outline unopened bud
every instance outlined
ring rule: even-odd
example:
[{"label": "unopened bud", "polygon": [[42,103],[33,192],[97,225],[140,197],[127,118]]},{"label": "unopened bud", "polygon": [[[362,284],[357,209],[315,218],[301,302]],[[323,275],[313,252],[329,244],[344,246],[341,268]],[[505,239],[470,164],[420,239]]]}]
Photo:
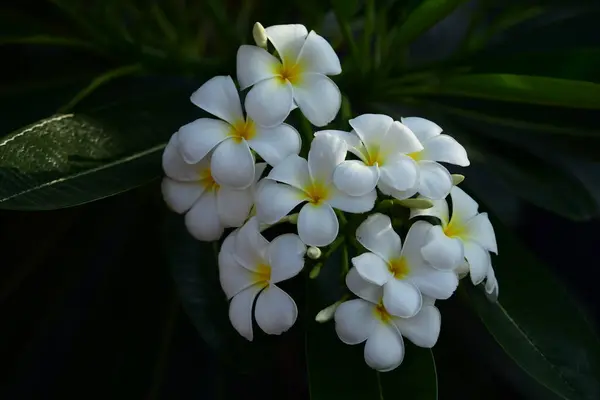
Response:
[{"label": "unopened bud", "polygon": [[415,198],[413,199],[398,200],[397,203],[403,206],[408,208],[421,209],[428,209],[434,206],[431,200],[423,198]]},{"label": "unopened bud", "polygon": [[265,29],[260,22],[256,22],[253,27],[252,34],[253,34],[253,38],[257,46],[262,48],[266,48],[267,46],[267,34]]},{"label": "unopened bud", "polygon": [[312,246],[307,249],[307,253],[306,253],[309,258],[315,260],[320,258],[322,254],[321,250],[317,247]]},{"label": "unopened bud", "polygon": [[310,279],[314,279],[317,278],[320,272],[321,268],[321,264],[316,264],[318,265],[315,265],[311,271],[310,270],[309,277]]},{"label": "unopened bud", "polygon": [[325,308],[318,313],[315,318],[315,321],[320,323],[324,323],[332,319],[334,315],[336,310],[342,302],[340,301],[339,301]]},{"label": "unopened bud", "polygon": [[463,181],[464,181],[465,177],[464,175],[458,174],[453,174],[451,175],[452,179],[453,185],[456,185],[455,186],[459,184]]}]

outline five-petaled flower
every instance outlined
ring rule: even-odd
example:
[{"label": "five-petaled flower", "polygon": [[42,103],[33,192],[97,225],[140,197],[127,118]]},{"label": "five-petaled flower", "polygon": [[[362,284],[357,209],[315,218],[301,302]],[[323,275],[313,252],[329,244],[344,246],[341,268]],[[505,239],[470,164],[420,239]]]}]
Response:
[{"label": "five-petaled flower", "polygon": [[393,370],[401,364],[404,356],[404,347],[403,336],[419,347],[430,348],[434,346],[438,338],[441,325],[441,319],[439,311],[434,305],[434,299],[423,297],[423,304],[418,313],[410,318],[402,318],[394,315],[384,304],[382,288],[364,280],[355,270],[351,270],[346,277],[346,283],[349,289],[359,298],[342,303],[336,310],[334,317],[336,331],[341,341],[350,345],[358,344],[366,341],[364,352],[365,361],[372,368],[382,372]]},{"label": "five-petaled flower", "polygon": [[414,316],[420,309],[422,305],[422,294],[437,299],[448,299],[458,287],[458,276],[452,271],[443,271],[433,268],[426,262],[421,254],[421,249],[432,226],[422,221],[417,221],[409,230],[403,247],[399,235],[394,231],[389,217],[378,212],[368,217],[358,228],[356,234],[357,240],[369,251],[353,258],[352,263],[358,274],[367,281],[379,286],[383,286],[383,303],[386,309],[395,316],[406,317]]},{"label": "five-petaled flower", "polygon": [[275,47],[280,59],[276,58],[264,49],[256,46],[242,45],[237,52],[237,76],[242,90],[252,86],[246,97],[245,106],[250,117],[259,124],[265,126],[274,126],[282,123],[296,104],[308,120],[315,126],[324,126],[334,119],[341,105],[341,95],[339,89],[327,75],[336,75],[341,73],[340,61],[330,44],[322,37],[313,31],[309,33],[303,25],[278,25],[265,28],[268,39]]},{"label": "five-petaled flower", "polygon": [[304,258],[306,247],[296,234],[284,234],[269,242],[260,234],[258,221],[253,216],[245,225],[230,234],[225,240],[221,248],[218,259],[220,283],[227,297],[231,300],[229,310],[230,321],[235,329],[248,340],[253,340],[252,310],[255,298],[256,302],[254,314],[257,324],[265,333],[278,335],[286,331],[295,323],[297,316],[297,307],[293,299],[275,284],[296,276],[304,266]]},{"label": "five-petaled flower", "polygon": [[192,164],[199,163],[212,149],[211,168],[212,175],[218,184],[239,189],[246,188],[252,184],[255,174],[255,159],[251,149],[263,158],[269,165],[275,165],[291,154],[298,154],[301,142],[298,132],[289,125],[281,123],[270,128],[265,128],[258,125],[250,118],[244,118],[238,92],[230,76],[217,76],[204,83],[191,97],[191,101],[199,107],[222,119],[201,118],[182,126],[178,133],[179,147],[185,161]]},{"label": "five-petaled flower", "polygon": [[306,202],[300,210],[297,223],[299,236],[308,246],[325,246],[334,241],[338,234],[339,224],[334,208],[351,213],[362,213],[373,209],[377,193],[373,190],[361,196],[350,196],[337,189],[332,181],[335,168],[345,159],[347,151],[345,142],[323,130],[316,133],[308,154],[308,161],[296,155],[290,156],[272,169],[266,178],[260,182],[257,191],[256,206],[258,219],[266,223],[275,223],[301,203]]}]

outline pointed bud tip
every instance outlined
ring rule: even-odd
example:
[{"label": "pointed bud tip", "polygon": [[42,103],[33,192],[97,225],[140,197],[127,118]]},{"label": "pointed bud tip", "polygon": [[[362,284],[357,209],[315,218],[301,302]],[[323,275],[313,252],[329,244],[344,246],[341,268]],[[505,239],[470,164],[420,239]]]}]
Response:
[{"label": "pointed bud tip", "polygon": [[335,312],[340,304],[342,303],[338,301],[322,310],[316,315],[315,320],[315,321],[320,323],[324,323],[330,320],[334,317]]},{"label": "pointed bud tip", "polygon": [[253,34],[253,38],[257,46],[262,48],[266,48],[267,46],[267,36],[265,28],[264,28],[260,22],[256,22],[253,27],[252,34]]},{"label": "pointed bud tip", "polygon": [[452,174],[452,181],[454,186],[458,185],[459,184],[464,181],[465,177],[464,175],[458,174]]}]

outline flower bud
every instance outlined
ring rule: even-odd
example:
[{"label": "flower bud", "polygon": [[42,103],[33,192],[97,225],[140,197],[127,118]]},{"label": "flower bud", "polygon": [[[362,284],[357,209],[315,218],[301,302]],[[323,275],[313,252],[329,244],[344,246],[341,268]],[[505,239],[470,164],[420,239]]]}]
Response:
[{"label": "flower bud", "polygon": [[265,28],[258,22],[256,22],[253,27],[252,34],[253,34],[253,38],[257,46],[262,48],[266,48],[267,46],[267,36]]},{"label": "flower bud", "polygon": [[325,308],[318,313],[315,318],[315,321],[320,323],[324,323],[332,319],[338,306],[343,302],[339,301]]},{"label": "flower bud", "polygon": [[453,174],[451,175],[453,184],[455,186],[461,183],[465,178],[465,176],[460,174]]},{"label": "flower bud", "polygon": [[310,270],[309,277],[310,279],[314,279],[317,278],[320,272],[321,268],[321,264],[316,264],[318,265],[315,265],[311,271]]},{"label": "flower bud", "polygon": [[398,200],[397,203],[403,206],[408,208],[421,209],[428,209],[434,206],[431,200],[423,198],[415,198],[413,199]]},{"label": "flower bud", "polygon": [[321,250],[317,247],[312,246],[307,249],[307,253],[306,253],[309,258],[315,260],[320,258],[322,254]]}]

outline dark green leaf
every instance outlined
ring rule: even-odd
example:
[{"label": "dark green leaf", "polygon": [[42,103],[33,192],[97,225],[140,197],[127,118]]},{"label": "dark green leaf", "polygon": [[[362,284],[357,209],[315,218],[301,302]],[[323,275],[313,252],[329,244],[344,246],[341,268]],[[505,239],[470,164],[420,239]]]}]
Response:
[{"label": "dark green leaf", "polygon": [[403,363],[395,370],[384,373],[379,373],[369,368],[364,361],[363,344],[351,346],[342,343],[335,332],[333,320],[323,324],[315,323],[314,318],[319,311],[338,300],[345,291],[341,277],[341,251],[337,251],[323,267],[318,278],[314,280],[307,280],[307,296],[306,351],[310,396],[311,400],[344,399],[348,400],[383,399],[394,399],[400,396],[409,399],[437,400],[437,379],[432,350],[415,347],[405,339],[406,353]]},{"label": "dark green leaf", "polygon": [[570,297],[566,290],[534,255],[527,251],[499,221],[493,219],[500,254],[494,261],[496,275],[500,284],[499,303],[495,304],[488,301],[480,290],[467,285],[466,292],[479,316],[496,341],[516,363],[541,384],[565,399],[596,399],[600,397],[600,340],[585,315]]},{"label": "dark green leaf", "polygon": [[346,19],[350,18],[356,14],[359,9],[361,5],[361,0],[332,0],[332,5],[335,11],[338,16]]},{"label": "dark green leaf", "polygon": [[77,205],[115,194],[143,184],[162,175],[161,162],[162,150],[170,135],[182,125],[195,118],[197,110],[189,101],[190,88],[163,91],[155,91],[152,96],[145,93],[131,93],[130,97],[89,111],[54,116],[12,133],[0,141],[0,208],[31,210],[54,209]]},{"label": "dark green leaf", "polygon": [[[595,109],[600,108],[600,84],[588,82],[544,77],[506,74],[473,74],[446,78],[438,86],[424,87],[422,92],[500,100],[504,101],[581,108]],[[413,93],[420,93],[419,88]],[[406,92],[411,93],[410,89]]]},{"label": "dark green leaf", "polygon": [[408,16],[404,22],[402,22],[394,38],[394,44],[398,46],[403,46],[409,44],[427,30],[432,27],[438,22],[448,15],[466,0],[423,0]]}]

